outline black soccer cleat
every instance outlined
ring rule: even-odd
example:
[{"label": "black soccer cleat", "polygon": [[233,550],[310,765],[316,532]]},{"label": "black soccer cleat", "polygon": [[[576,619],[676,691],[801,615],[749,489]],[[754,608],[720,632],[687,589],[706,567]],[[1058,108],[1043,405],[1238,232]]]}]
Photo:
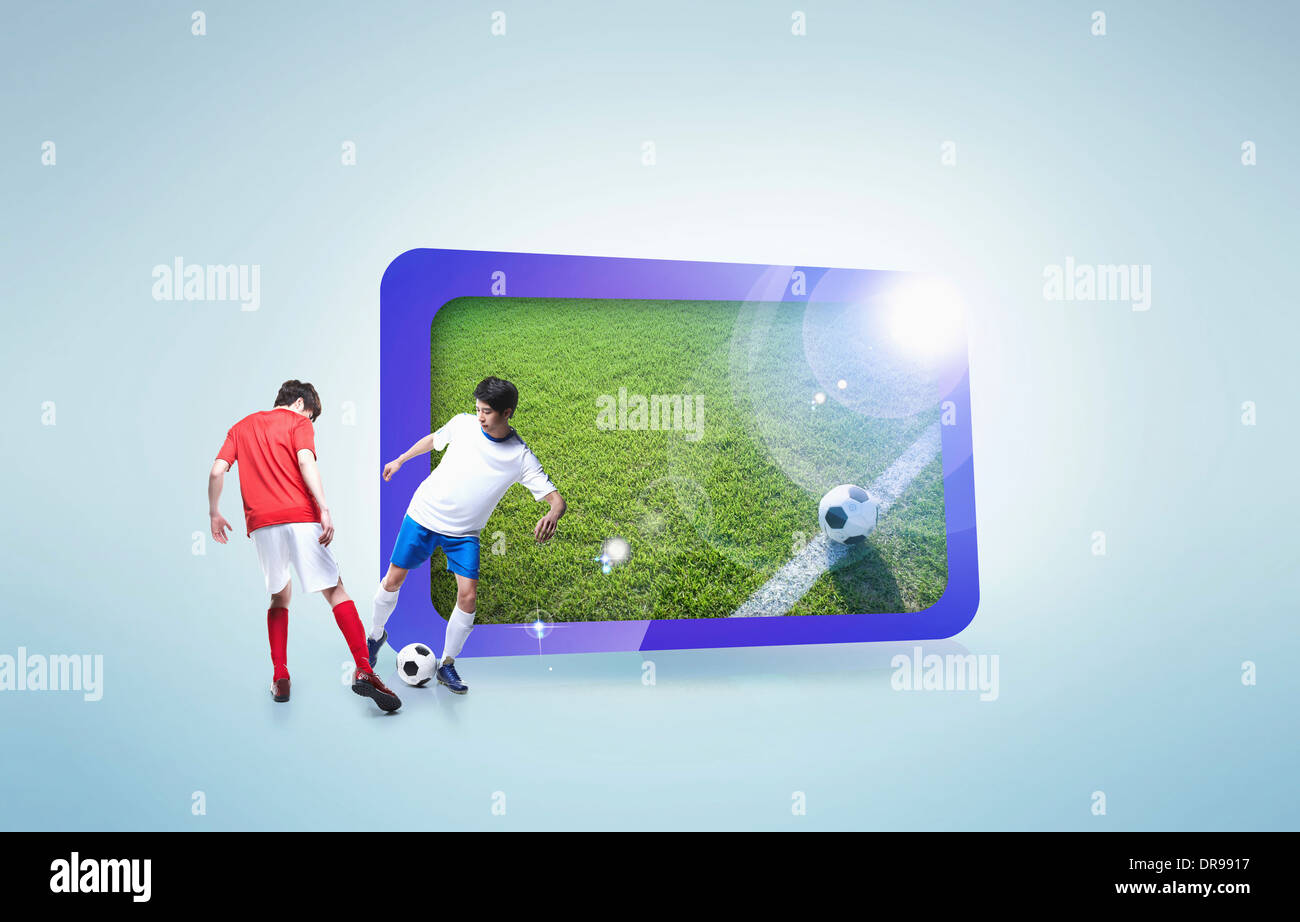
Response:
[{"label": "black soccer cleat", "polygon": [[439,683],[445,686],[453,693],[462,695],[467,693],[468,687],[460,678],[454,667],[454,663],[448,663],[437,667],[436,674]]},{"label": "black soccer cleat", "polygon": [[364,672],[358,669],[354,675],[352,690],[358,695],[371,698],[382,711],[389,712],[396,711],[401,705],[400,699],[372,672]]}]

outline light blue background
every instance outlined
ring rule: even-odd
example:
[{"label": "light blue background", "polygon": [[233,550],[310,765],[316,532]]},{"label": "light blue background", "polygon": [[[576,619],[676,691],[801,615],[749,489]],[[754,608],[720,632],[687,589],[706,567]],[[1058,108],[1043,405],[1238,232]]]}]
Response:
[{"label": "light blue background", "polygon": [[[0,826],[6,829],[483,828],[1257,829],[1297,826],[1295,488],[1297,120],[1292,4],[1064,3],[518,3],[9,5],[0,41],[3,259],[0,653],[102,653],[104,700],[67,693],[1,692]],[[205,473],[231,421],[269,404],[284,377],[313,380],[327,404],[316,433],[346,581],[367,612],[378,544],[378,280],[391,258],[415,246],[947,271],[970,292],[972,396],[983,603],[960,646],[1000,657],[1001,697],[891,691],[888,648],[865,646],[655,654],[657,685],[643,686],[640,654],[463,660],[470,696],[412,692],[398,717],[384,718],[341,683],[345,649],[323,601],[297,597],[290,618],[291,705],[272,705],[259,568],[246,538],[193,555],[191,533],[206,531]],[[180,256],[192,263],[259,263],[262,309],[248,314],[229,302],[154,302],[151,269]],[[1152,306],[1043,300],[1042,269],[1065,261],[1152,265]],[[237,483],[230,477],[222,509],[239,523]],[[790,35],[791,9],[807,11],[808,35]],[[207,36],[189,34],[195,5],[207,11]],[[491,10],[508,12],[506,36],[489,34]],[[1108,13],[1108,35],[1089,34],[1095,7]],[[1258,167],[1241,166],[1242,141],[1258,144]],[[1244,400],[1258,403],[1258,426],[1240,425]],[[57,167],[40,165],[43,141],[57,142]],[[957,142],[957,166],[940,165],[943,141]],[[1258,686],[1240,682],[1243,660],[1258,664]],[[1106,531],[1108,555],[1091,554],[1092,531]],[[358,165],[339,165],[346,140],[357,143]],[[41,425],[42,402],[57,403],[57,426]],[[192,792],[206,792],[207,815],[191,815]],[[640,164],[644,140],[656,142],[657,165]],[[807,816],[791,815],[794,791],[806,792]],[[1089,812],[1097,790],[1107,793],[1107,816]]]}]

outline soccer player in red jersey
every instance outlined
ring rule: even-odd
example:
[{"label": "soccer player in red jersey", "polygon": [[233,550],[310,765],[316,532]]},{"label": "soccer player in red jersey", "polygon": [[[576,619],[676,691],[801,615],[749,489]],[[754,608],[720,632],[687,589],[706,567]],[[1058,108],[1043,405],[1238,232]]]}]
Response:
[{"label": "soccer player in red jersey", "polygon": [[291,591],[290,566],[296,569],[300,583],[308,592],[323,592],[355,660],[352,691],[373,700],[384,711],[398,710],[401,700],[379,680],[371,668],[365,634],[355,605],[344,589],[337,563],[328,548],[335,534],[317,466],[312,422],[320,415],[321,405],[317,391],[311,384],[291,379],[281,386],[272,410],[250,414],[231,427],[212,467],[208,486],[211,532],[214,540],[223,545],[232,526],[218,511],[225,473],[238,462],[247,530],[255,546],[270,597],[267,624],[274,672],[271,690],[275,702],[289,700],[290,682],[287,666],[287,619]]}]

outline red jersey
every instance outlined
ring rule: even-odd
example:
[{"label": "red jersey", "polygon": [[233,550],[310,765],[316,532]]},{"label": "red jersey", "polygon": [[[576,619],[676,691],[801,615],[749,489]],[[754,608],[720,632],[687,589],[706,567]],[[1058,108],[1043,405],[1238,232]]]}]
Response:
[{"label": "red jersey", "polygon": [[239,478],[248,532],[270,525],[301,522],[320,522],[319,510],[307,489],[298,465],[297,452],[305,447],[314,454],[314,429],[309,419],[287,409],[277,408],[248,415],[231,427],[217,457],[232,466],[240,464]]}]

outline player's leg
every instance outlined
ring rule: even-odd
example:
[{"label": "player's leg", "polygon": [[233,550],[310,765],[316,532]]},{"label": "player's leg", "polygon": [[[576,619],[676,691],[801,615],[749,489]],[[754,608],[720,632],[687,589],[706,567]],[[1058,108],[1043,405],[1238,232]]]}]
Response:
[{"label": "player's leg", "polygon": [[387,637],[385,625],[396,606],[401,586],[410,570],[421,565],[428,559],[436,545],[437,535],[413,520],[410,516],[405,516],[392,552],[388,571],[380,582],[373,600],[372,626],[368,637],[369,661],[373,667]]},{"label": "player's leg", "polygon": [[326,588],[321,592],[334,615],[337,624],[355,661],[356,669],[370,671],[366,650],[364,632],[355,604],[346,591],[341,579],[334,585]]},{"label": "player's leg", "polygon": [[447,557],[447,568],[455,576],[457,584],[457,602],[448,619],[443,654],[436,674],[439,682],[458,694],[465,694],[469,688],[460,678],[454,665],[456,656],[460,653],[472,629],[476,610],[477,585],[479,573],[479,543],[477,537],[468,536],[459,538],[443,538],[442,544]]},{"label": "player's leg", "polygon": [[272,661],[274,670],[272,688],[273,699],[278,702],[288,701],[290,694],[290,681],[287,666],[287,644],[288,610],[292,592],[292,580],[285,582],[283,589],[271,595],[267,616],[268,636]]},{"label": "player's leg", "polygon": [[351,687],[355,694],[373,699],[379,708],[387,712],[396,711],[401,705],[401,701],[374,673],[369,663],[364,629],[355,605],[346,591],[340,578],[336,585],[323,590],[323,594],[335,617],[336,623],[343,634],[353,657],[356,669]]},{"label": "player's leg", "polygon": [[281,608],[287,609],[290,602],[292,594],[292,580],[286,582],[283,589],[271,595],[270,600],[271,606]]},{"label": "player's leg", "polygon": [[393,711],[400,707],[400,699],[377,678],[369,665],[365,632],[355,605],[343,585],[337,563],[328,548],[320,543],[321,527],[318,523],[293,523],[291,527],[293,559],[304,589],[309,592],[321,592],[331,609],[353,657],[356,668],[352,688],[354,692],[372,698],[382,710]]},{"label": "player's leg", "polygon": [[370,671],[366,649],[364,630],[354,602],[345,590],[341,578],[337,583],[322,590],[322,594],[333,613],[337,624],[347,643],[358,670]]},{"label": "player's leg", "polygon": [[287,632],[288,606],[291,595],[290,569],[292,557],[288,537],[289,525],[273,525],[254,530],[251,535],[263,574],[266,590],[271,596],[267,617],[268,638],[274,671],[270,690],[275,701],[282,702],[289,700],[290,682],[287,667]]},{"label": "player's leg", "polygon": [[448,619],[443,654],[438,667],[435,672],[439,682],[457,694],[465,694],[469,688],[461,679],[455,667],[455,658],[460,652],[472,629],[475,614],[477,581],[456,572],[457,590],[457,603]]},{"label": "player's leg", "polygon": [[449,632],[443,656],[444,660],[454,661],[455,656],[459,654],[472,627],[476,608],[477,580],[461,574],[456,574],[457,590],[457,602],[448,623],[456,625],[454,633]]},{"label": "player's leg", "polygon": [[379,653],[387,639],[386,623],[395,609],[401,587],[410,569],[390,563],[388,570],[380,582],[373,600],[372,626],[368,638],[368,647],[370,655],[370,663],[373,669]]}]

